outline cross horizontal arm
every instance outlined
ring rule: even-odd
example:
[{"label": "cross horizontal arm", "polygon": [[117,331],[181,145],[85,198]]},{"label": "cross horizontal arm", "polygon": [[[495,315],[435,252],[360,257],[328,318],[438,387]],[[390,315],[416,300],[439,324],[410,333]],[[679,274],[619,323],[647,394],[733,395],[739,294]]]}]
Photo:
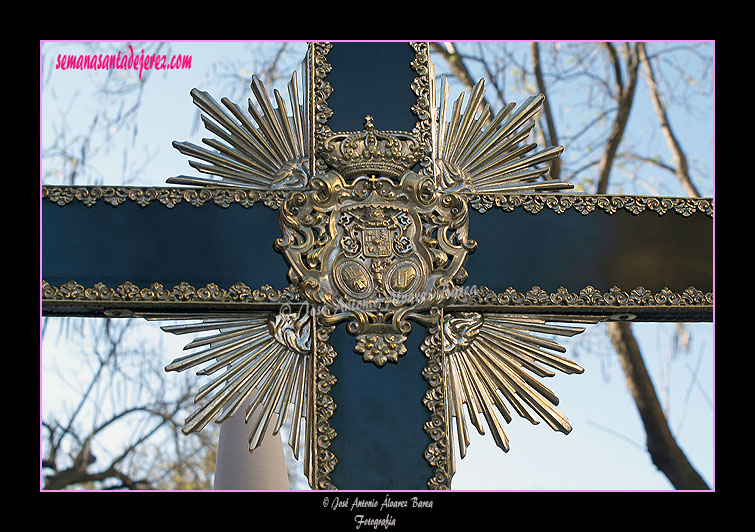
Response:
[{"label": "cross horizontal arm", "polygon": [[273,249],[273,241],[280,236],[275,208],[279,193],[179,188],[44,187],[42,203],[42,247],[43,313],[94,316],[113,311],[204,313],[215,311],[242,311],[265,308],[265,303],[279,303],[288,297],[282,293],[287,287],[285,260]]},{"label": "cross horizontal arm", "polygon": [[[232,189],[76,187],[44,187],[42,205],[43,227],[43,312],[47,315],[61,314],[91,316],[136,313],[168,314],[172,313],[243,312],[303,303],[285,276],[285,261],[272,247],[279,233],[277,208],[287,193]],[[489,195],[470,197],[470,236],[479,243],[466,262],[469,279],[449,303],[448,310],[487,310],[527,314],[578,314],[643,321],[712,321],[712,208],[711,201],[627,196],[534,195]]]},{"label": "cross horizontal arm", "polygon": [[502,307],[505,312],[595,314],[611,319],[633,319],[637,321],[712,321],[713,289],[713,207],[710,199],[666,198],[661,197],[552,194],[548,195],[494,195],[471,198],[469,234],[478,243],[476,252],[468,257],[466,267],[469,277],[465,288],[471,296],[465,299],[478,306]]}]

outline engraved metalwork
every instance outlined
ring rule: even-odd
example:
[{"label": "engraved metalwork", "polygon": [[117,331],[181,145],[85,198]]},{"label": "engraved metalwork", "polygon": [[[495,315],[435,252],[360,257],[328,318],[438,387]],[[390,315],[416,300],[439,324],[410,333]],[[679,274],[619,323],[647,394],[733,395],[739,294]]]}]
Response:
[{"label": "engraved metalwork", "polygon": [[285,195],[282,191],[272,190],[252,190],[221,188],[173,188],[151,187],[96,187],[74,186],[42,186],[42,199],[46,199],[62,207],[76,201],[90,207],[101,201],[115,207],[122,205],[131,200],[142,207],[156,203],[160,204],[170,209],[182,202],[198,207],[210,204],[226,208],[235,203],[247,209],[260,202],[268,208],[277,209],[285,199]]},{"label": "engraved metalwork", "polygon": [[467,253],[473,251],[476,244],[468,238],[466,203],[454,193],[439,194],[432,190],[432,178],[407,171],[397,184],[387,177],[361,176],[349,183],[337,172],[313,177],[311,193],[292,194],[280,209],[280,222],[284,236],[274,244],[289,264],[289,280],[300,288],[302,297],[316,306],[325,306],[336,312],[328,321],[332,324],[349,319],[348,331],[357,337],[358,352],[380,367],[387,361],[395,362],[404,351],[403,340],[412,328],[406,319],[417,313],[443,303],[456,285],[466,278],[463,266]]},{"label": "engraved metalwork", "polygon": [[535,124],[534,117],[541,111],[544,95],[531,97],[515,110],[515,104],[509,104],[494,117],[484,99],[484,80],[480,80],[474,88],[466,107],[462,112],[464,93],[456,100],[450,120],[446,123],[446,113],[449,102],[449,86],[444,76],[441,82],[440,106],[437,112],[437,129],[433,156],[437,189],[481,193],[552,191],[573,188],[573,184],[557,181],[533,182],[548,172],[549,167],[537,167],[542,163],[546,163],[558,157],[563,150],[561,146],[551,147],[531,155],[526,155],[538,147],[535,143],[524,144]]},{"label": "engraved metalwork", "polygon": [[[469,208],[481,213],[496,208],[508,213],[520,208],[534,214],[546,209],[561,215],[572,208],[584,216],[598,211],[610,215],[624,210],[636,215],[646,210],[660,215],[675,214],[687,217],[697,212],[713,217],[713,200],[709,198],[689,198],[624,195],[550,194],[533,195],[529,194],[473,194],[460,192],[467,202]],[[248,208],[260,203],[271,209],[278,209],[288,196],[288,192],[280,190],[251,190],[208,187],[204,188],[123,187],[71,186],[54,186],[44,185],[42,189],[42,198],[63,207],[75,201],[90,207],[101,201],[116,207],[132,200],[143,207],[157,202],[168,208],[172,208],[182,202],[198,207],[210,204],[225,207],[235,204]]]},{"label": "engraved metalwork", "polygon": [[697,211],[713,218],[713,201],[709,198],[686,198],[615,195],[579,195],[557,194],[538,195],[522,194],[473,194],[468,196],[469,207],[479,212],[483,213],[493,208],[498,208],[508,213],[519,207],[534,214],[548,208],[559,215],[571,209],[585,215],[595,212],[601,212],[611,215],[624,210],[636,215],[646,210],[654,212],[660,216],[667,214],[678,214],[687,218]]},{"label": "engraved metalwork", "polygon": [[[584,332],[585,328],[548,324],[548,317],[536,318],[517,315],[469,312],[445,314],[442,309],[437,312],[438,322],[431,329],[421,348],[429,361],[422,375],[430,386],[423,401],[430,414],[430,420],[424,425],[431,442],[424,454],[428,462],[435,467],[433,476],[428,482],[429,489],[450,489],[450,482],[455,470],[452,431],[456,435],[461,459],[465,456],[469,444],[468,419],[480,434],[484,434],[483,419],[498,446],[506,453],[509,449],[509,442],[496,411],[508,424],[513,419],[506,402],[522,417],[534,424],[540,423],[530,409],[554,430],[568,434],[571,430],[568,419],[555,408],[559,401],[554,393],[533,377],[552,377],[555,369],[567,374],[584,372],[579,365],[555,353],[564,353],[565,349],[554,341],[533,334],[572,336]],[[595,323],[601,319],[584,316],[558,316],[550,320],[586,323]]]},{"label": "engraved metalwork", "polygon": [[428,42],[414,42],[410,43],[415,52],[415,58],[410,64],[417,74],[412,83],[411,87],[417,98],[415,105],[410,109],[417,117],[417,122],[412,132],[420,143],[423,155],[419,162],[420,168],[419,173],[426,175],[432,175],[432,161],[434,132],[433,121],[435,67],[430,57]]},{"label": "engraved metalwork", "polygon": [[248,114],[240,107],[226,98],[221,99],[222,107],[206,92],[193,89],[191,93],[194,102],[204,113],[201,118],[206,128],[222,140],[210,139],[203,140],[212,150],[184,142],[173,142],[174,147],[185,155],[199,159],[204,162],[191,161],[190,165],[199,171],[217,178],[203,178],[180,176],[168,179],[168,183],[201,186],[241,186],[254,189],[269,190],[302,188],[306,186],[311,176],[309,136],[309,109],[299,101],[299,85],[295,71],[288,85],[289,99],[292,113],[290,117],[284,100],[276,89],[273,95],[278,106],[274,108],[263,84],[256,76],[252,78],[251,88],[256,100],[257,106],[249,99]]},{"label": "engraved metalwork", "polygon": [[694,287],[689,287],[679,294],[666,287],[658,292],[653,293],[641,286],[627,292],[615,286],[604,293],[589,285],[578,292],[572,292],[561,286],[556,292],[548,293],[536,286],[525,293],[509,288],[499,293],[483,286],[459,293],[450,305],[473,305],[479,307],[538,307],[542,308],[565,307],[577,308],[582,307],[590,307],[595,313],[603,307],[608,307],[619,310],[630,310],[636,307],[709,307],[713,305],[713,293],[700,291]]},{"label": "engraved metalwork", "polygon": [[126,282],[114,287],[110,287],[100,282],[90,287],[86,287],[73,280],[56,287],[42,279],[41,295],[43,301],[51,302],[58,301],[126,302],[142,301],[151,302],[206,302],[271,304],[302,303],[298,290],[292,285],[281,290],[275,289],[268,284],[254,290],[243,283],[236,283],[227,289],[220,288],[216,283],[210,283],[203,287],[196,287],[185,282],[180,283],[171,289],[167,289],[161,283],[154,283],[146,287],[140,287],[130,282]]},{"label": "engraved metalwork", "polygon": [[[501,308],[526,307],[549,309],[560,307],[576,308],[589,306],[594,313],[603,307],[618,310],[631,310],[636,307],[709,307],[713,305],[713,293],[701,291],[694,287],[689,287],[680,293],[665,288],[658,292],[652,292],[641,286],[627,292],[616,286],[603,293],[590,285],[577,292],[571,292],[565,288],[549,293],[536,286],[524,293],[511,288],[498,293],[485,286],[452,292],[446,304],[446,308],[469,307]],[[291,285],[282,290],[275,289],[268,285],[253,289],[242,283],[237,283],[225,290],[214,283],[198,288],[187,283],[180,283],[169,290],[158,282],[146,287],[140,287],[128,282],[112,287],[100,282],[88,288],[73,280],[56,287],[42,279],[41,292],[43,302],[66,301],[120,302],[137,301],[225,302],[287,304],[285,303],[305,303],[297,286]]]},{"label": "engraved metalwork", "polygon": [[368,115],[365,118],[364,131],[352,133],[332,133],[323,137],[319,153],[329,167],[337,169],[347,180],[365,173],[377,173],[381,175],[398,178],[417,164],[424,155],[418,140],[413,134],[399,131],[377,131],[372,122],[372,117]]},{"label": "engraved metalwork", "polygon": [[285,422],[289,410],[288,405],[293,404],[295,414],[291,424],[291,438],[289,442],[297,458],[299,453],[299,421],[302,417],[306,423],[312,423],[311,417],[307,422],[308,411],[305,407],[306,383],[312,380],[308,374],[312,366],[306,362],[312,348],[312,320],[307,316],[296,320],[290,315],[279,314],[272,319],[254,318],[227,321],[221,318],[183,325],[162,326],[163,331],[178,334],[218,331],[214,334],[196,339],[187,345],[185,349],[203,348],[198,351],[175,360],[166,367],[166,371],[183,371],[209,362],[198,374],[210,375],[226,370],[202,387],[194,400],[201,406],[186,419],[183,432],[187,434],[200,430],[213,419],[219,423],[236,414],[245,401],[251,402],[244,415],[247,423],[255,410],[259,410],[249,441],[250,451],[258,447],[275,412],[278,417],[273,433],[277,433]]},{"label": "engraved metalwork", "polygon": [[[296,460],[304,450],[304,471],[311,484],[327,488],[327,474],[335,466],[335,458],[329,455],[328,442],[335,435],[322,420],[327,418],[325,410],[331,415],[334,405],[323,396],[335,380],[327,375],[327,366],[332,360],[333,352],[326,345],[328,330],[318,331],[317,320],[312,316],[279,313],[272,317],[249,317],[241,319],[214,318],[195,323],[163,326],[164,331],[175,334],[189,334],[212,331],[210,335],[195,339],[184,348],[199,350],[175,360],[166,367],[166,371],[183,371],[204,365],[197,375],[217,375],[201,388],[194,401],[200,405],[186,420],[182,430],[186,434],[199,431],[211,421],[219,423],[238,413],[242,405],[248,404],[244,414],[246,423],[252,421],[249,442],[250,452],[259,447],[270,426],[276,435],[289,419],[289,444]],[[320,420],[315,428],[315,419]]]},{"label": "engraved metalwork", "polygon": [[356,163],[360,164],[364,174],[377,173],[399,177],[404,171],[412,169],[417,162],[423,174],[432,164],[432,112],[434,67],[430,59],[428,42],[412,42],[407,44],[415,51],[415,57],[410,66],[417,74],[410,87],[418,98],[411,110],[417,117],[417,122],[411,132],[387,131],[375,130],[370,116],[366,121],[364,139],[360,139],[362,132],[333,132],[327,123],[333,113],[327,102],[333,90],[326,78],[332,67],[327,61],[327,56],[333,46],[329,43],[312,43],[310,51],[312,60],[314,125],[316,172],[323,173],[335,168],[348,178],[358,173]]}]

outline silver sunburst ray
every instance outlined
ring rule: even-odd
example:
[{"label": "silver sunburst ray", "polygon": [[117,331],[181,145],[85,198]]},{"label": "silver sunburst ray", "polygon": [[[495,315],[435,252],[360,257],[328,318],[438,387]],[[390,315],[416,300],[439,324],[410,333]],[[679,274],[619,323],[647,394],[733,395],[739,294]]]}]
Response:
[{"label": "silver sunburst ray", "polygon": [[221,423],[238,412],[243,404],[247,404],[244,421],[250,425],[249,447],[250,453],[260,446],[275,416],[272,434],[277,434],[287,421],[289,426],[289,443],[295,458],[299,459],[301,448],[301,426],[304,422],[304,470],[307,477],[311,476],[313,442],[311,429],[313,400],[312,325],[310,316],[299,317],[289,314],[278,314],[274,317],[222,318],[206,318],[202,321],[161,327],[164,331],[179,335],[211,332],[211,334],[194,339],[184,349],[194,351],[171,362],[164,370],[179,372],[203,366],[196,374],[215,377],[200,388],[194,400],[199,407],[185,419],[184,434],[201,431],[210,421]]},{"label": "silver sunburst ray", "polygon": [[546,317],[537,318],[515,315],[467,312],[443,316],[441,332],[444,370],[446,376],[447,418],[450,426],[453,417],[461,458],[465,456],[470,441],[466,418],[470,421],[480,434],[484,434],[483,418],[489,428],[496,443],[506,453],[509,449],[508,438],[495,411],[496,409],[508,424],[512,419],[506,402],[522,417],[534,424],[540,423],[529,410],[532,410],[554,430],[567,434],[572,430],[567,418],[555,408],[559,401],[555,394],[534,377],[554,377],[554,369],[567,374],[584,372],[578,364],[558,354],[567,351],[560,344],[536,334],[571,337],[584,331],[583,327],[557,325],[548,321],[570,321],[582,323],[597,323],[600,319],[588,317]]},{"label": "silver sunburst ray", "polygon": [[533,182],[548,172],[549,167],[541,168],[537,166],[552,161],[562,153],[563,146],[551,147],[535,153],[530,153],[538,147],[535,143],[525,143],[535,125],[534,118],[541,109],[544,99],[543,95],[529,97],[518,109],[512,102],[491,119],[492,112],[484,99],[484,80],[480,80],[473,89],[466,107],[462,110],[464,95],[463,91],[454,103],[450,121],[445,121],[449,100],[449,85],[444,75],[441,79],[440,106],[435,110],[437,126],[435,132],[438,147],[435,154],[437,187],[442,190],[481,193],[524,193],[552,191],[574,188],[572,184],[559,181]]},{"label": "silver sunburst ray", "polygon": [[306,104],[299,103],[299,86],[296,71],[288,83],[289,102],[292,112],[290,116],[285,102],[278,90],[274,90],[275,108],[262,82],[256,76],[252,78],[251,87],[256,103],[248,98],[248,113],[227,98],[221,98],[222,106],[208,93],[194,89],[190,92],[194,102],[203,112],[201,118],[206,129],[220,139],[201,139],[210,149],[187,142],[174,142],[173,146],[183,154],[204,162],[190,161],[189,165],[201,172],[216,177],[202,177],[180,176],[169,178],[167,183],[196,186],[224,186],[260,189],[301,188],[307,185],[311,173],[309,153],[309,122]]}]

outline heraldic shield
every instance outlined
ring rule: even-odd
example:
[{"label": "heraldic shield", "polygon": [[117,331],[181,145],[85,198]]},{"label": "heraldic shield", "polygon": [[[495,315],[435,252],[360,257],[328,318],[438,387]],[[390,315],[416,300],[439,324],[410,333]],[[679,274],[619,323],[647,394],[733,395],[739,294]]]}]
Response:
[{"label": "heraldic shield", "polygon": [[436,191],[433,178],[408,171],[395,181],[388,177],[362,175],[349,182],[339,173],[332,171],[311,179],[311,190],[294,193],[280,208],[280,223],[283,236],[274,245],[289,264],[289,280],[300,288],[301,294],[327,324],[348,321],[347,329],[357,340],[355,351],[380,368],[388,361],[396,363],[405,352],[404,341],[411,330],[410,319],[421,321],[431,307],[444,304],[467,278],[463,267],[467,254],[475,249],[475,242],[468,239],[468,215],[466,202],[457,194]]}]

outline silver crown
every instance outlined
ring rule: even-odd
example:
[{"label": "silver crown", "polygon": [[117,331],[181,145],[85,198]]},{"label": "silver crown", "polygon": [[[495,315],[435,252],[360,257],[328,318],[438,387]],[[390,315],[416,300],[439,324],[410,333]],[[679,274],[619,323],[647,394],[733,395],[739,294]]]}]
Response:
[{"label": "silver crown", "polygon": [[360,175],[371,174],[387,177],[399,178],[407,171],[412,169],[423,157],[420,141],[412,133],[400,131],[379,131],[374,128],[372,116],[366,116],[363,131],[355,132],[332,133],[324,136],[320,143],[320,155],[328,165],[335,169],[345,178],[349,179]]}]

